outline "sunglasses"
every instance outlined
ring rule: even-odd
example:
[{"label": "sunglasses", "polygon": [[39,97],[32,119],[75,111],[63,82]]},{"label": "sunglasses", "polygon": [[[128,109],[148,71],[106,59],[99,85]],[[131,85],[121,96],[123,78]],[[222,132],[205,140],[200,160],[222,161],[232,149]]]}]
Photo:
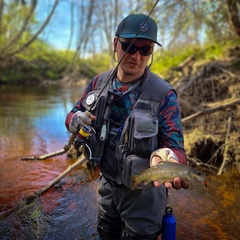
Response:
[{"label": "sunglasses", "polygon": [[141,56],[148,56],[152,54],[153,50],[153,46],[149,46],[139,47],[133,44],[132,45],[129,49],[129,47],[131,43],[132,42],[127,42],[121,41],[119,38],[118,40],[120,43],[123,51],[126,52],[127,50],[127,53],[132,54],[136,53],[138,51]]}]

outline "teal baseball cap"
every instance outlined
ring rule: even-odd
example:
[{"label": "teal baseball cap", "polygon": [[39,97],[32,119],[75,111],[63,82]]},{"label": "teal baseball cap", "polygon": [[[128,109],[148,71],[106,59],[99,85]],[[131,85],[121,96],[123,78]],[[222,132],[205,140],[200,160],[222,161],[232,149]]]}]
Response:
[{"label": "teal baseball cap", "polygon": [[128,39],[129,38],[135,38],[137,33],[139,32],[137,38],[140,38],[147,39],[151,40],[160,46],[162,45],[157,41],[157,25],[155,21],[151,18],[149,17],[147,20],[147,16],[143,14],[130,14],[130,15],[123,19],[120,24],[119,24],[116,32],[116,36],[120,36],[120,37]]}]

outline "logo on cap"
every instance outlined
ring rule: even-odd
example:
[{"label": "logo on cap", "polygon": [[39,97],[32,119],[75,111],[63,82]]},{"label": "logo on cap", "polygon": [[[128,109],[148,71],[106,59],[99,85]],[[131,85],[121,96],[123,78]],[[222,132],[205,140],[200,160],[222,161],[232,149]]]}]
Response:
[{"label": "logo on cap", "polygon": [[138,26],[141,32],[147,32],[149,29],[149,25],[146,21],[145,25],[144,22],[140,22]]}]

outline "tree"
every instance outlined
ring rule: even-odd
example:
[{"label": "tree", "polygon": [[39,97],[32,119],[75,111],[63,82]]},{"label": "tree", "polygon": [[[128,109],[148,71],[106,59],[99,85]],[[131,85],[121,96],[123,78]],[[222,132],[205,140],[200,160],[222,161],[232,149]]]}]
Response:
[{"label": "tree", "polygon": [[240,1],[238,0],[226,0],[228,12],[230,22],[234,30],[238,37],[240,37],[240,24],[239,7]]},{"label": "tree", "polygon": [[[59,0],[55,0],[53,7],[46,19],[35,34],[32,34],[30,30],[30,20],[33,16],[37,4],[37,0],[31,0],[30,4],[32,4],[29,11],[25,1],[20,1],[22,6],[19,8],[17,7],[18,1],[10,3],[8,8],[8,12],[4,15],[3,6],[1,10],[2,14],[2,19],[6,18],[5,26],[1,26],[5,28],[5,36],[3,30],[0,37],[1,39],[0,60],[6,60],[11,57],[21,52],[34,42],[47,25],[51,19],[58,4]],[[9,24],[8,18],[12,22],[16,17],[16,12],[19,17],[20,22],[23,22],[22,26],[19,31],[17,28],[13,33],[13,34],[9,32],[13,29],[9,29]],[[15,43],[19,43],[24,34],[29,36],[24,43],[20,45]],[[1,6],[6,5],[3,0]],[[21,14],[23,9],[25,14]],[[12,8],[15,12],[15,15],[12,11]]]},{"label": "tree", "polygon": [[[203,42],[203,38],[214,41],[219,42],[223,40],[230,39],[240,32],[239,11],[239,0],[226,0],[225,3],[221,0],[210,0],[206,1],[200,0],[161,0],[158,4],[153,14],[159,25],[161,33],[162,43],[165,37],[168,41],[163,44],[169,48],[180,46],[182,48],[191,44],[195,45],[199,45]],[[154,2],[151,0],[146,0],[143,5],[145,8]]]}]

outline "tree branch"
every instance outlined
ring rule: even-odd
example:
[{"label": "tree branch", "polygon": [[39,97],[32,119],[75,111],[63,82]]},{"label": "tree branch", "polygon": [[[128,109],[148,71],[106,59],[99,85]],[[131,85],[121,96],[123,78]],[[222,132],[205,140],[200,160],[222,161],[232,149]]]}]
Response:
[{"label": "tree branch", "polygon": [[30,45],[39,35],[44,29],[46,27],[54,13],[55,10],[58,4],[59,0],[55,0],[55,2],[50,13],[49,14],[47,18],[43,24],[40,28],[31,39],[24,44],[18,49],[14,51],[9,53],[4,56],[0,57],[2,58],[2,60],[10,57],[22,51]]},{"label": "tree branch", "polygon": [[25,19],[25,20],[21,29],[13,39],[5,46],[4,47],[2,50],[2,54],[3,56],[5,52],[20,39],[28,24],[29,20],[33,14],[37,4],[37,0],[32,0],[31,8],[30,9],[29,13]]},{"label": "tree branch", "polygon": [[198,112],[194,114],[182,119],[182,123],[184,124],[197,118],[204,115],[213,113],[217,111],[221,111],[234,106],[240,104],[240,99],[238,99],[234,101],[226,104],[225,105],[221,105],[213,108],[209,108]]}]

